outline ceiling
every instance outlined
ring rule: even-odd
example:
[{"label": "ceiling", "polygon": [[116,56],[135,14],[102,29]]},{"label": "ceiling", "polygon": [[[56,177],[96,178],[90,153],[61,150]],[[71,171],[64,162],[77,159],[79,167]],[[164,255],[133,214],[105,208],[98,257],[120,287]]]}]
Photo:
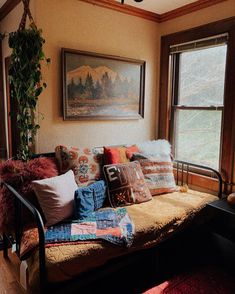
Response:
[{"label": "ceiling", "polygon": [[[124,5],[121,4],[122,0],[79,0],[81,1],[115,10],[128,14],[133,15],[157,22],[159,23],[180,16],[190,13],[197,10],[202,9],[221,2],[222,2],[227,0],[144,0],[141,2],[136,2],[133,0],[124,0]],[[0,21],[18,4],[22,1],[20,0],[0,0]]]},{"label": "ceiling", "polygon": [[[129,5],[132,6],[148,11],[158,14],[162,14],[173,10],[188,4],[198,1],[194,0],[144,0],[141,2],[136,2],[133,0],[124,0],[124,3]],[[4,5],[7,0],[0,0],[0,8]],[[117,2],[121,3],[121,0],[114,0]]]},{"label": "ceiling", "polygon": [[[141,2],[136,2],[133,0],[124,0],[124,3],[141,9],[156,13],[157,14],[162,14],[173,10],[183,6],[197,1],[194,0],[148,0],[144,0]],[[115,1],[120,3],[122,1],[120,0],[115,0]]]}]

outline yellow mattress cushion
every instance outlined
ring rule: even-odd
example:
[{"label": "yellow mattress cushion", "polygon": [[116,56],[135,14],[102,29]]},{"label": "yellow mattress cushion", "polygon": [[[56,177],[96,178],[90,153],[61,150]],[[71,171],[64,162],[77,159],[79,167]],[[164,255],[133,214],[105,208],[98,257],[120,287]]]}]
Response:
[{"label": "yellow mattress cushion", "polygon": [[[133,245],[129,248],[120,247],[104,241],[83,243],[74,245],[70,244],[46,248],[46,262],[49,281],[55,282],[68,280],[77,276],[82,273],[103,265],[108,261],[116,257],[130,253],[140,249],[148,248],[167,238],[185,224],[192,220],[197,213],[208,203],[219,199],[215,196],[210,194],[189,190],[185,193],[179,192],[174,192],[153,197],[151,201],[133,205],[127,206],[127,210],[135,225],[135,232]],[[29,286],[34,287],[38,280],[38,250],[27,259],[29,269]]]}]

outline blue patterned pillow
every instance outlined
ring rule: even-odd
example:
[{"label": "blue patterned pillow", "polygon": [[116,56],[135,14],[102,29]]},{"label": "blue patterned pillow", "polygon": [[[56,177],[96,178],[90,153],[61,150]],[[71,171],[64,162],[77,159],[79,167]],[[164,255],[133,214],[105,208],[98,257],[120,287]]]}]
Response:
[{"label": "blue patterned pillow", "polygon": [[74,204],[75,202],[75,217],[78,219],[83,219],[87,217],[94,211],[102,207],[105,199],[106,197],[106,187],[105,182],[102,180],[94,183],[88,186],[84,187],[80,187],[76,190],[75,195]]}]

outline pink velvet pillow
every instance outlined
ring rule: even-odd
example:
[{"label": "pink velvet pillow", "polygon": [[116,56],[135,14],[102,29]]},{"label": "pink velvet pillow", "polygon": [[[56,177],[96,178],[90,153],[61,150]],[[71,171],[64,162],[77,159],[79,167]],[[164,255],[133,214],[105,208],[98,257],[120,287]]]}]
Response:
[{"label": "pink velvet pillow", "polygon": [[77,185],[75,181],[73,170],[69,170],[68,172],[62,175],[42,180],[33,181],[32,184],[39,203],[43,211],[44,215],[46,219],[46,225],[50,226],[73,216],[74,210],[74,194],[77,189]]}]

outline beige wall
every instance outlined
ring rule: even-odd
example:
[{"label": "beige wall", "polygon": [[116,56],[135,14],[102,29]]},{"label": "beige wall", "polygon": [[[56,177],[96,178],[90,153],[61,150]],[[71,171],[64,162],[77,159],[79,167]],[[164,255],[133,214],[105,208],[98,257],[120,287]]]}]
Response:
[{"label": "beige wall", "polygon": [[[130,143],[154,138],[156,131],[156,100],[158,95],[157,90],[157,64],[159,57],[159,53],[157,50],[159,39],[158,26],[153,22],[130,16],[75,0],[37,0],[36,5],[38,27],[43,28],[43,35],[46,40],[45,49],[46,55],[52,59],[52,63],[49,68],[44,68],[44,78],[49,86],[40,98],[39,105],[39,112],[43,114],[45,118],[40,123],[41,127],[38,138],[38,152],[52,151],[57,144],[63,144],[85,146],[100,146],[110,144],[115,144]],[[140,120],[102,121],[63,121],[61,111],[61,101],[62,97],[61,88],[61,72],[60,51],[62,47],[132,58],[146,60],[145,109],[145,118]]]},{"label": "beige wall", "polygon": [[215,5],[209,7],[177,18],[164,22],[160,24],[160,33],[161,35],[165,35],[195,27],[212,22],[235,16],[235,0],[227,0],[227,1],[219,3]]},{"label": "beige wall", "polygon": [[[75,0],[33,0],[31,5],[37,25],[43,29],[43,35],[46,39],[45,50],[46,55],[52,59],[52,63],[49,67],[43,66],[43,75],[48,87],[40,97],[39,104],[39,113],[43,113],[44,119],[40,122],[41,128],[38,135],[37,146],[37,152],[43,152],[52,151],[57,144],[96,146],[109,144],[130,143],[154,138],[157,132],[157,120],[159,81],[160,36],[163,35],[197,26],[214,21],[226,18],[235,15],[235,0],[230,0],[202,10],[159,24],[146,20]],[[61,47],[101,53],[146,60],[145,109],[145,118],[141,120],[115,121],[63,121],[61,105],[62,104],[60,51]],[[21,3],[1,22],[2,31],[12,31],[17,29],[22,12]],[[3,46],[4,57],[10,54],[5,40]]]}]

